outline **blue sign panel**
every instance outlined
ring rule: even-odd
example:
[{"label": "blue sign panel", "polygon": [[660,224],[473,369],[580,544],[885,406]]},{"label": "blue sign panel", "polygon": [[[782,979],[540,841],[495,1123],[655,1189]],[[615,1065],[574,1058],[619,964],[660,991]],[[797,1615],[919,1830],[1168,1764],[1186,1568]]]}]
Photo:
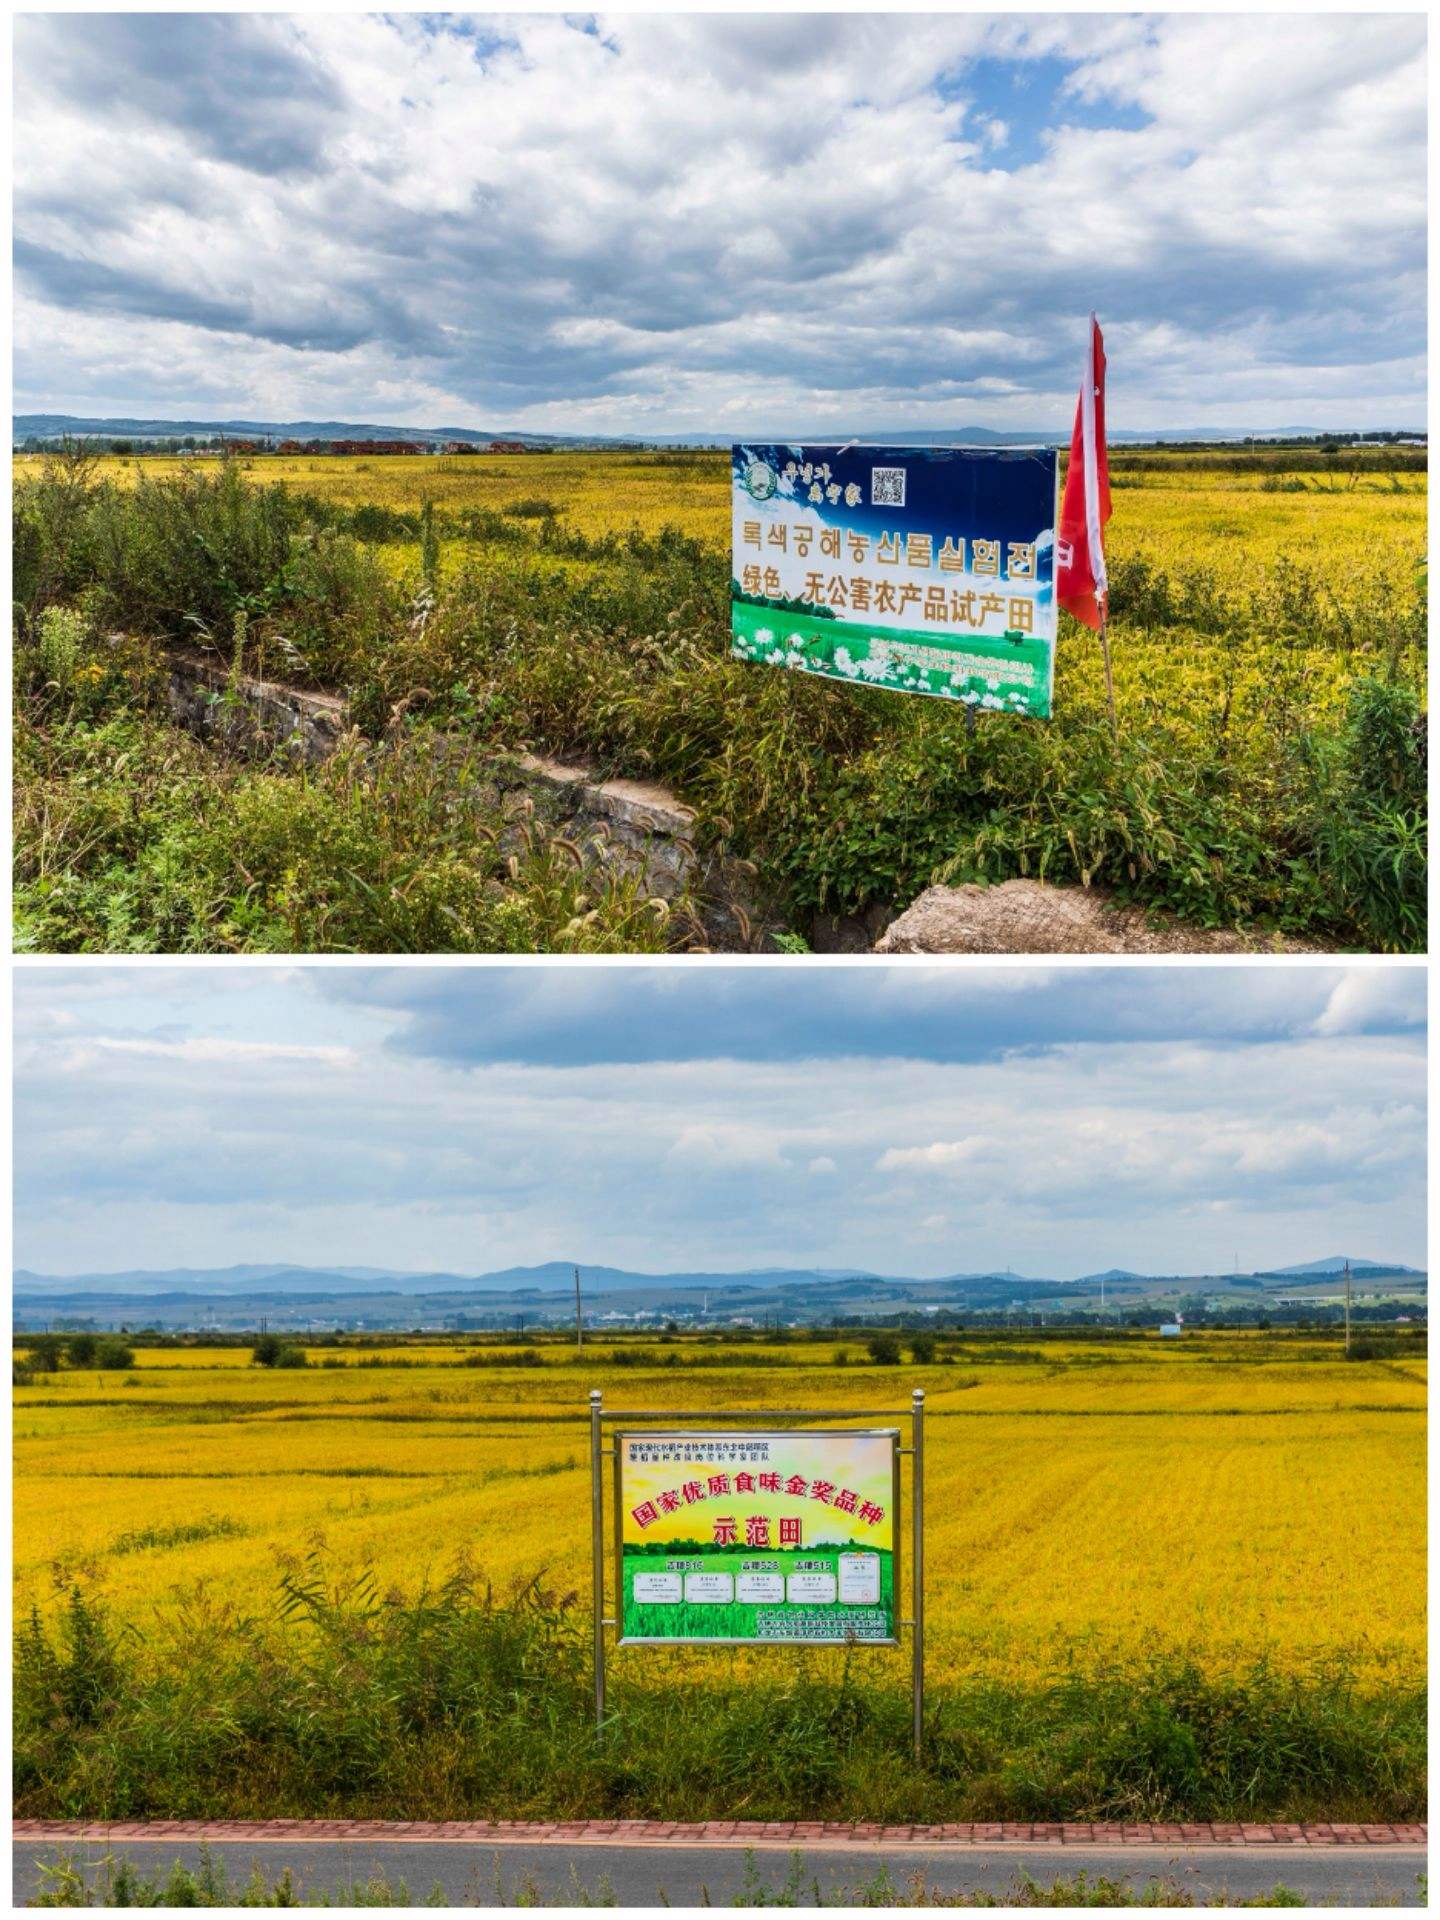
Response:
[{"label": "blue sign panel", "polygon": [[1056,623],[1054,541],[1058,499],[1058,456],[1056,450],[746,444],[732,448],[732,649],[735,656],[888,690],[927,694],[981,709],[1047,717],[1051,711]]}]

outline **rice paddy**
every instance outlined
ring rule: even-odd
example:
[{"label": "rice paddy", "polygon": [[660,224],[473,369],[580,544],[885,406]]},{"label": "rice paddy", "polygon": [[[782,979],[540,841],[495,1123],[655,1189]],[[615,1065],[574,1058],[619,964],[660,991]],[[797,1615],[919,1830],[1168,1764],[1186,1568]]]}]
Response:
[{"label": "rice paddy", "polygon": [[[835,1366],[842,1343],[734,1347],[732,1364],[685,1371],[696,1350],[682,1338],[651,1368],[544,1347],[542,1367],[467,1367],[464,1346],[416,1341],[385,1351],[314,1348],[306,1370],[262,1370],[239,1348],[140,1349],[127,1375],[61,1371],[15,1393],[15,1569],[17,1610],[53,1611],[76,1582],[128,1621],[196,1600],[259,1615],[272,1610],[279,1578],[308,1551],[406,1590],[464,1560],[500,1590],[530,1580],[589,1599],[588,1388],[601,1385],[611,1406],[901,1408],[917,1384],[927,1391],[926,1547],[929,1662],[936,1683],[984,1678],[1013,1683],[1177,1650],[1219,1676],[1263,1661],[1297,1674],[1340,1660],[1364,1683],[1418,1680],[1425,1654],[1425,1362],[1420,1341],[1412,1358],[1346,1362],[1331,1338],[1195,1334],[1177,1348],[1148,1337],[1108,1343],[958,1341],[933,1367]],[[714,1651],[683,1661],[688,1683],[775,1656]],[[650,1654],[636,1648],[617,1657],[641,1673]]]}]

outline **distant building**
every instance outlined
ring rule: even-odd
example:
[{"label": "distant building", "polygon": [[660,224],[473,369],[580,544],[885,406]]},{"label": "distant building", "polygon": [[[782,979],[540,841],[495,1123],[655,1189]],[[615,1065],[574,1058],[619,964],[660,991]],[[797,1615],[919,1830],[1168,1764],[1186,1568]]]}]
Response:
[{"label": "distant building", "polygon": [[1177,1338],[1181,1336],[1182,1326],[1176,1322],[1162,1323],[1159,1328],[1161,1338]]},{"label": "distant building", "polygon": [[405,440],[368,440],[358,441],[342,440],[329,443],[329,449],[333,454],[348,456],[380,456],[411,455],[424,450],[415,443]]},{"label": "distant building", "polygon": [[492,440],[485,451],[495,454],[524,454],[527,450],[525,443],[517,440]]}]

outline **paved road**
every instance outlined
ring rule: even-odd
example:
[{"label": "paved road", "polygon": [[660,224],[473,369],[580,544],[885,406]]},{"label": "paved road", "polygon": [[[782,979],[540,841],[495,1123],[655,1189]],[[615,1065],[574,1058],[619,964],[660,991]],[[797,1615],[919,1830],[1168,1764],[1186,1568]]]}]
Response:
[{"label": "paved road", "polygon": [[[546,1904],[571,1905],[585,1897],[627,1907],[691,1906],[706,1892],[711,1903],[731,1906],[754,1878],[773,1893],[785,1883],[794,1856],[787,1850],[766,1847],[750,1855],[737,1847],[509,1843],[303,1841],[291,1838],[269,1843],[211,1841],[208,1854],[243,1882],[257,1863],[271,1879],[288,1866],[303,1890],[332,1892],[380,1875],[422,1901],[438,1883],[451,1906],[494,1906],[531,1895]],[[982,1845],[963,1848],[801,1846],[803,1904],[814,1904],[814,1882],[829,1902],[872,1881],[883,1869],[901,1893],[915,1874],[945,1892],[999,1891],[1026,1873],[1044,1884],[1080,1873],[1128,1880],[1137,1890],[1154,1877],[1177,1882],[1199,1904],[1224,1896],[1243,1901],[1282,1883],[1314,1906],[1420,1906],[1425,1849],[1414,1846],[1312,1848],[1107,1846]],[[96,1842],[77,1841],[63,1848],[35,1838],[14,1845],[14,1900],[29,1904],[43,1880],[40,1864],[64,1855],[92,1876],[108,1850]],[[196,1865],[202,1849],[194,1840],[125,1841],[112,1850],[148,1874],[164,1872],[177,1860]]]}]

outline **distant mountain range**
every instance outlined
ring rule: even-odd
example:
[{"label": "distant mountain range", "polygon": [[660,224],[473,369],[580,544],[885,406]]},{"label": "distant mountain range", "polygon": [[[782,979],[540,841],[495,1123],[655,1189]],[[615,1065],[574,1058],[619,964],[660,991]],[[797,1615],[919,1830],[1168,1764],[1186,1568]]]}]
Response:
[{"label": "distant mountain range", "polygon": [[[574,1263],[556,1261],[471,1275],[347,1266],[315,1268],[286,1263],[53,1275],[20,1268],[14,1275],[14,1319],[29,1329],[61,1320],[182,1327],[252,1328],[263,1318],[273,1325],[378,1328],[533,1324],[566,1320],[573,1311]],[[1044,1310],[1097,1306],[1101,1291],[1111,1311],[1227,1297],[1253,1305],[1264,1296],[1327,1285],[1343,1265],[1343,1256],[1255,1275],[1145,1275],[1117,1267],[1070,1282],[996,1271],[960,1272],[927,1280],[852,1269],[760,1269],[737,1272],[686,1271],[656,1274],[583,1264],[580,1269],[586,1318],[618,1322],[672,1317],[687,1322],[823,1321],[900,1312]],[[1426,1275],[1404,1266],[1352,1259],[1355,1280],[1424,1301]]]},{"label": "distant mountain range", "polygon": [[[97,436],[142,439],[224,435],[247,439],[344,440],[378,439],[414,441],[418,446],[450,442],[481,445],[500,438],[540,446],[671,445],[728,447],[734,439],[782,444],[827,443],[853,436],[867,443],[898,445],[1051,445],[1069,442],[1068,420],[1050,426],[1000,429],[966,424],[942,429],[886,428],[799,430],[765,426],[744,434],[727,435],[671,433],[598,435],[546,433],[514,428],[414,427],[355,422],[77,416],[55,413],[30,413],[13,415],[14,440]],[[1327,429],[1302,426],[1259,429],[1206,427],[1130,430],[1111,427],[1108,436],[1112,443],[1230,442],[1253,438],[1323,438]]]},{"label": "distant mountain range", "polygon": [[[317,1269],[290,1264],[238,1265],[223,1269],[132,1270],[59,1276],[18,1269],[14,1275],[15,1292],[52,1295],[97,1292],[148,1297],[183,1293],[227,1298],[262,1291],[313,1294],[405,1293],[424,1296],[440,1292],[461,1294],[574,1292],[575,1262],[551,1262],[472,1275],[341,1266]],[[663,1287],[720,1291],[856,1285],[946,1287],[1000,1282],[1055,1287],[1066,1283],[1030,1280],[1015,1274],[958,1274],[927,1282],[884,1276],[857,1269],[755,1269],[726,1272],[695,1271],[654,1274],[583,1264],[580,1269],[585,1292],[596,1293]]]}]

